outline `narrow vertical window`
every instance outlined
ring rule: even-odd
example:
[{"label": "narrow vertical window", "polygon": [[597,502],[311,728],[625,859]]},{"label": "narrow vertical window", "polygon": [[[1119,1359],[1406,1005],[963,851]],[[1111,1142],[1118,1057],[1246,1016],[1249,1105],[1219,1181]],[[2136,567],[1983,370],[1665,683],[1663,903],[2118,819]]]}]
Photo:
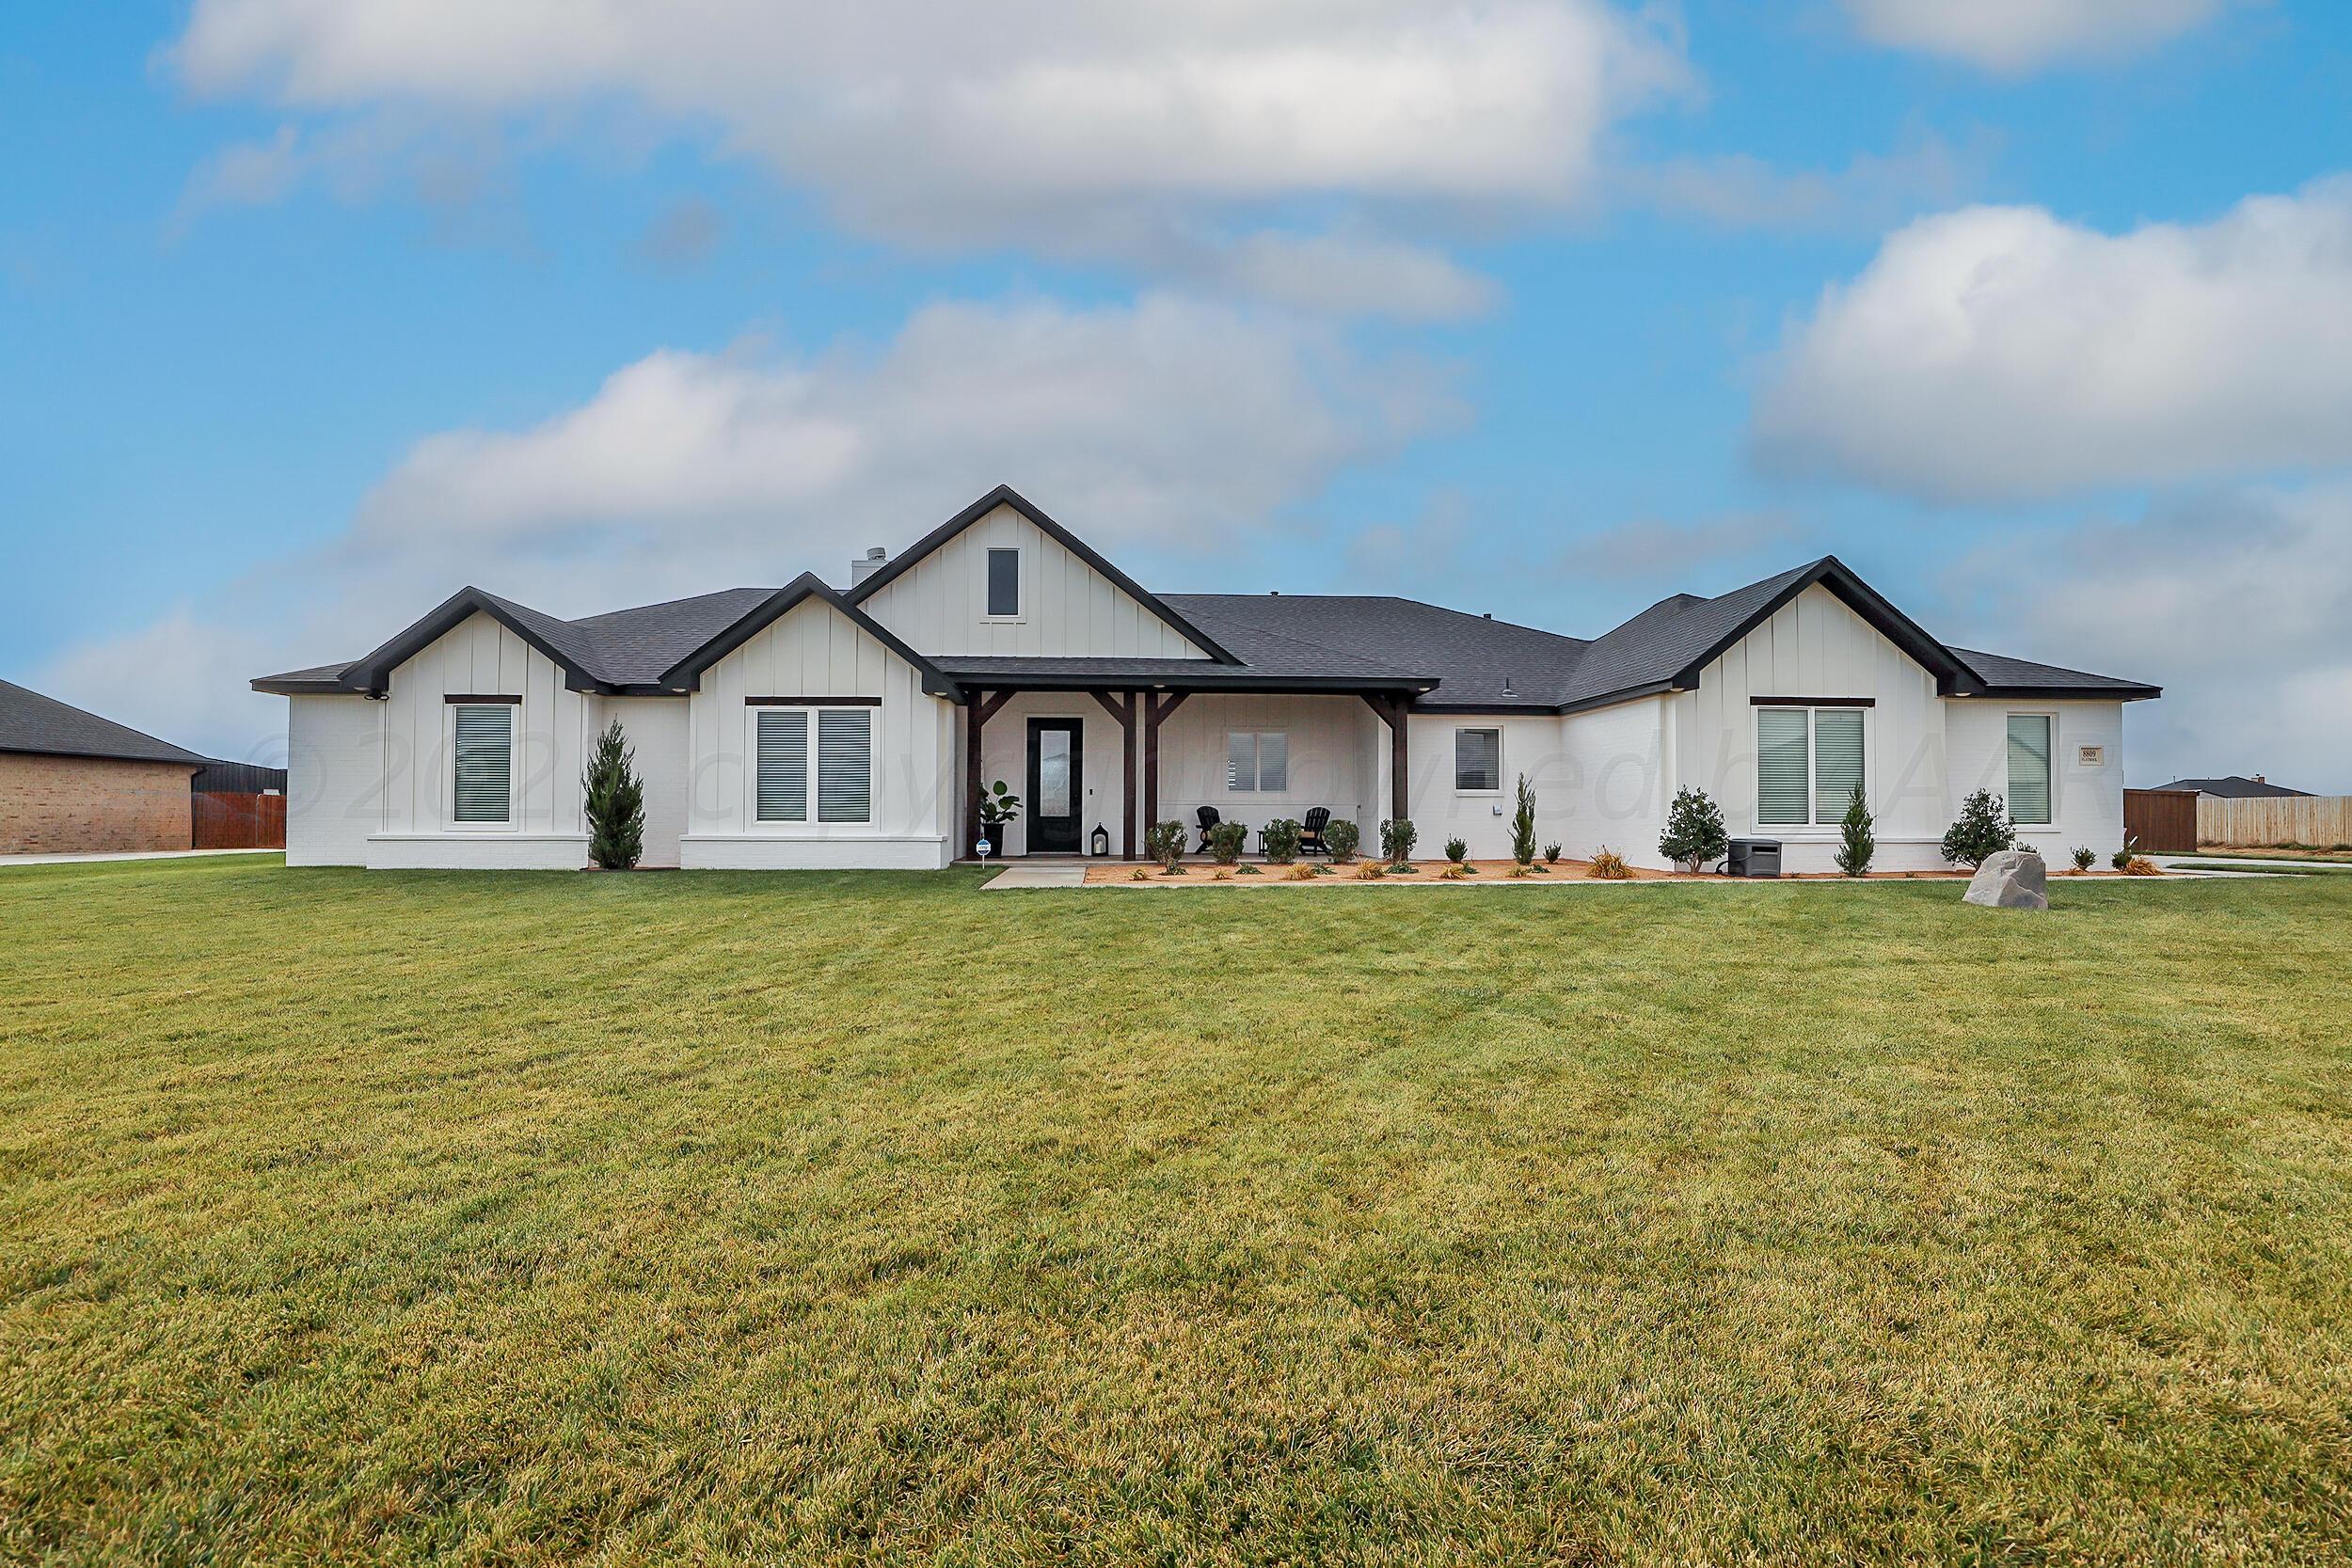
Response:
[{"label": "narrow vertical window", "polygon": [[1019,551],[1014,548],[990,548],[987,553],[987,613],[993,617],[1016,617],[1020,613],[1019,592]]},{"label": "narrow vertical window", "polygon": [[1500,729],[1458,729],[1456,733],[1455,786],[1458,793],[1494,793],[1500,791],[1501,767]]},{"label": "narrow vertical window", "polygon": [[2011,714],[2007,717],[2008,803],[2012,821],[2023,824],[2047,825],[2052,822],[2052,720],[2048,714]]},{"label": "narrow vertical window", "polygon": [[514,705],[460,705],[454,710],[454,820],[459,823],[501,824],[510,821]]},{"label": "narrow vertical window", "polygon": [[1769,707],[1757,709],[1758,769],[1756,821],[1762,825],[1803,825],[1807,821],[1809,784],[1808,742],[1809,711],[1802,708]]},{"label": "narrow vertical window", "polygon": [[864,823],[871,820],[871,709],[819,710],[818,715],[818,820],[831,823]]},{"label": "narrow vertical window", "polygon": [[756,714],[756,819],[765,822],[800,822],[807,820],[807,712],[799,710],[771,709]]}]

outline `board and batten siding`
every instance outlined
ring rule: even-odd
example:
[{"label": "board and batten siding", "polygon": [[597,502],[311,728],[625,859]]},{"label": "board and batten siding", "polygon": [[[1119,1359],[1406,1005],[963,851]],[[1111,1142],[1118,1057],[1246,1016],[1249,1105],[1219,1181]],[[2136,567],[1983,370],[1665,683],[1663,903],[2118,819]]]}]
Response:
[{"label": "board and batten siding", "polygon": [[[704,673],[691,702],[688,817],[680,862],[689,868],[939,868],[952,860],[955,706],[922,690],[920,672],[828,603],[809,598],[757,633]],[[874,820],[868,824],[759,822],[755,813],[750,697],[877,698],[872,742]]]},{"label": "board and batten siding", "polygon": [[[1788,871],[1833,870],[1838,826],[1764,825],[1756,822],[1756,698],[1869,699],[1864,713],[1865,778],[1882,869],[1934,869],[1944,867],[1938,846],[1951,816],[1947,774],[1947,703],[1937,695],[1935,678],[1827,589],[1809,587],[1701,671],[1699,689],[1672,695],[1671,773],[1680,786],[1703,788],[1721,805],[1730,834],[1780,839]],[[1642,863],[1659,864],[1654,841]]]},{"label": "board and batten siding", "polygon": [[[2122,704],[2111,702],[2038,702],[2021,699],[1951,699],[1945,702],[1950,757],[1950,795],[1947,823],[1956,815],[1962,799],[1979,787],[2008,797],[2008,719],[2010,714],[2044,713],[2052,716],[2052,825],[2020,825],[2020,844],[2039,849],[2054,868],[2075,845],[2092,847],[2103,865],[2123,838]],[[2097,748],[2101,761],[2095,766],[2083,765],[2083,748]]]},{"label": "board and batten siding", "polygon": [[[1370,739],[1377,731],[1379,759],[1387,754],[1387,730],[1373,710],[1356,695],[1203,693],[1189,697],[1163,724],[1159,737],[1161,818],[1182,821],[1190,836],[1187,847],[1199,844],[1198,811],[1203,804],[1216,808],[1223,821],[1240,821],[1251,829],[1250,847],[1256,848],[1256,831],[1274,818],[1301,819],[1318,805],[1358,824],[1364,843],[1376,848],[1378,818],[1387,815],[1384,797],[1374,786],[1382,775]],[[1280,732],[1286,736],[1285,786],[1280,792],[1237,791],[1229,787],[1229,736],[1235,732]]]},{"label": "board and batten siding", "polygon": [[671,869],[681,864],[681,843],[688,827],[688,771],[690,757],[690,703],[681,697],[642,698],[604,697],[594,699],[593,728],[596,733],[615,719],[621,723],[644,793],[644,821],[641,866]]},{"label": "board and batten siding", "polygon": [[[934,657],[1209,657],[1149,609],[1009,506],[999,506],[915,562],[859,607],[907,643]],[[987,551],[1005,546],[1020,551],[1019,611],[1015,618],[987,616]]]},{"label": "board and batten siding", "polygon": [[297,695],[290,698],[286,800],[286,863],[291,866],[366,865],[369,836],[382,826],[384,813],[381,721],[385,705],[356,695]]}]

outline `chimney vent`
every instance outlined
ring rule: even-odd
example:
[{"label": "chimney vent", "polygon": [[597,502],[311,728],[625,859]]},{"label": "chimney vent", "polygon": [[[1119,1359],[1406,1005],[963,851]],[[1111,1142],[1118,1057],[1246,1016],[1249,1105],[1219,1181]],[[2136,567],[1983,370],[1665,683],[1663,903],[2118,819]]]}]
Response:
[{"label": "chimney vent", "polygon": [[883,565],[888,559],[886,549],[882,546],[874,546],[867,549],[863,557],[852,561],[850,568],[850,582],[853,587]]},{"label": "chimney vent", "polygon": [[2253,782],[2259,784],[2266,784],[2266,775],[2258,772],[2253,778]]}]

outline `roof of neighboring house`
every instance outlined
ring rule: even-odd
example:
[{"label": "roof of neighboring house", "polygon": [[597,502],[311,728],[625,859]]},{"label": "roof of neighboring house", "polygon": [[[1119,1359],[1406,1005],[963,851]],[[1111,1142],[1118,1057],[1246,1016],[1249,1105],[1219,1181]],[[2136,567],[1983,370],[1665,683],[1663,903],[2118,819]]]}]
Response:
[{"label": "roof of neighboring house", "polygon": [[208,760],[194,752],[5,680],[0,680],[0,752],[201,765]]},{"label": "roof of neighboring house", "polygon": [[2159,792],[2194,792],[2230,799],[2310,798],[2310,793],[2270,784],[2265,781],[2233,775],[2222,777],[2180,779],[2156,787]]},{"label": "roof of neighboring house", "polygon": [[[1389,595],[1149,594],[1015,493],[1001,485],[847,593],[806,574],[782,590],[741,588],[566,622],[469,587],[363,659],[262,678],[256,689],[286,693],[380,691],[392,668],[473,612],[496,616],[564,669],[577,689],[658,693],[691,688],[702,670],[805,597],[818,594],[924,671],[926,689],[946,695],[1000,682],[1111,690],[1143,683],[1215,689],[1359,689],[1410,692],[1422,711],[1572,712],[1697,685],[1704,668],[1810,587],[1829,591],[1935,677],[1939,691],[1955,696],[2129,701],[2161,695],[2155,686],[1952,646],[1932,637],[1832,556],[1711,597],[1679,594],[1661,600],[1591,641]],[[1213,657],[1167,659],[925,656],[905,645],[859,608],[877,590],[998,504],[1013,506]]]}]

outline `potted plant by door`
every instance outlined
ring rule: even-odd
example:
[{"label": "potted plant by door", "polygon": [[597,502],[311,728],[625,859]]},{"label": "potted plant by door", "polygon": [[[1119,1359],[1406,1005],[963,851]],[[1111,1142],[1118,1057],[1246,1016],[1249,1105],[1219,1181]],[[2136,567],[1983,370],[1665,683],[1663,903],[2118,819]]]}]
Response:
[{"label": "potted plant by door", "polygon": [[979,808],[982,840],[989,844],[989,852],[1002,858],[1007,850],[1007,828],[1021,816],[1022,801],[1020,797],[1010,792],[1004,781],[998,780],[981,791]]}]

